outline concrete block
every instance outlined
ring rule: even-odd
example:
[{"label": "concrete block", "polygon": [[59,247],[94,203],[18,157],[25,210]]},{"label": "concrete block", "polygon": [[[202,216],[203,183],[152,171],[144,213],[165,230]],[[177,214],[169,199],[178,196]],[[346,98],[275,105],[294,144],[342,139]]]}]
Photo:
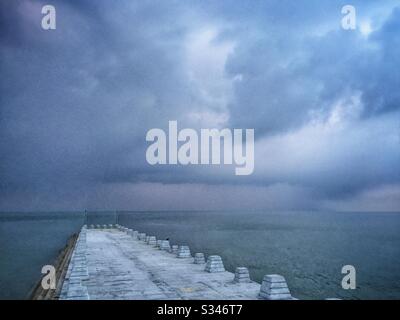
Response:
[{"label": "concrete block", "polygon": [[178,245],[172,245],[171,250],[170,252],[175,255],[177,254],[178,250]]},{"label": "concrete block", "polygon": [[202,264],[206,263],[204,254],[202,253],[195,253],[194,258],[194,263],[197,264]]},{"label": "concrete block", "polygon": [[157,241],[155,236],[149,236],[148,239],[147,244],[153,246],[155,246]]},{"label": "concrete block", "polygon": [[189,247],[185,245],[181,245],[183,246],[179,246],[178,249],[177,254],[177,258],[187,258],[191,257],[191,255]]},{"label": "concrete block", "polygon": [[138,235],[138,239],[141,241],[145,241],[146,237],[146,234],[144,233],[139,233]]},{"label": "concrete block", "polygon": [[262,282],[259,295],[260,298],[270,300],[285,300],[292,299],[290,292],[285,279],[283,276],[274,274],[275,275],[265,275]]},{"label": "concrete block", "polygon": [[221,257],[216,255],[213,255],[208,257],[205,269],[206,272],[215,273],[220,272],[224,272],[225,270]]},{"label": "concrete block", "polygon": [[170,244],[168,240],[162,240],[160,245],[160,249],[162,250],[169,251],[171,249]]},{"label": "concrete block", "polygon": [[162,240],[157,240],[156,245],[157,248],[160,248]]},{"label": "concrete block", "polygon": [[235,273],[234,282],[238,283],[242,283],[251,282],[250,277],[248,269],[245,267],[238,267],[235,269]]}]

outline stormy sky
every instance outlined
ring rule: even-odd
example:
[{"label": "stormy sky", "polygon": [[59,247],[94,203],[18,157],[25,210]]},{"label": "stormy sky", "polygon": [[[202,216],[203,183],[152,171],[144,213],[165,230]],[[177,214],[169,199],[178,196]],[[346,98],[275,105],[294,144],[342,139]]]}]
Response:
[{"label": "stormy sky", "polygon": [[[124,210],[227,209],[277,209],[363,211],[400,211],[400,1],[288,1],[230,1],[131,1],[85,0],[73,1],[5,0],[0,2],[0,210],[45,210],[118,209]],[[251,176],[235,176],[233,170],[224,166],[151,166],[146,161],[146,132],[152,128],[167,129],[169,120],[178,120],[178,128],[255,128],[255,170]],[[347,4],[355,5],[357,16],[357,30],[344,30],[341,26],[341,7]],[[57,30],[41,29],[42,7],[47,3],[56,7]]]}]

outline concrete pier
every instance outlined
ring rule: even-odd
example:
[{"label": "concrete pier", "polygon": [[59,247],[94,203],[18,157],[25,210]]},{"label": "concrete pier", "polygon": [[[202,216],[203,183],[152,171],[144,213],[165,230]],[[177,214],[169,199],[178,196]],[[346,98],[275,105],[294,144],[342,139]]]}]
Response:
[{"label": "concrete pier", "polygon": [[[96,225],[89,229],[83,228],[76,243],[60,295],[60,299],[173,299],[245,300],[250,299],[290,299],[291,296],[283,277],[276,275],[266,276],[262,285],[249,279],[247,268],[238,268],[235,274],[225,271],[222,260],[219,256],[209,256],[205,267],[204,262],[204,254],[197,253],[192,258],[188,246],[172,246],[171,250],[158,250],[155,245],[150,246],[145,241],[145,233],[139,233],[141,241],[125,232],[129,229],[123,227],[107,228],[100,228]],[[148,240],[155,244],[155,236],[150,236]],[[187,259],[178,259],[179,255]],[[177,253],[171,254],[175,249]]]},{"label": "concrete pier", "polygon": [[60,299],[76,300],[88,300],[89,298],[87,287],[83,282],[88,280],[89,276],[87,264],[87,258],[86,254],[87,250],[87,232],[86,228],[83,228],[79,236],[74,249],[64,281],[60,295]]}]

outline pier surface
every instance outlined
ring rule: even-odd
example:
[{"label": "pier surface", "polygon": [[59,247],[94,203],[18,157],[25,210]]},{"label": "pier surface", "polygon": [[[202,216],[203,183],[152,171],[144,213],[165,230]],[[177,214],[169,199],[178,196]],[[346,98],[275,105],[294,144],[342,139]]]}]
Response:
[{"label": "pier surface", "polygon": [[208,299],[235,300],[257,299],[260,291],[260,284],[255,282],[237,283],[233,282],[234,274],[230,272],[224,272],[210,273],[205,271],[205,264],[194,264],[194,258],[177,258],[176,255],[147,244],[117,229],[84,229],[81,233],[64,282],[60,299],[108,299],[112,300],[135,299]]}]

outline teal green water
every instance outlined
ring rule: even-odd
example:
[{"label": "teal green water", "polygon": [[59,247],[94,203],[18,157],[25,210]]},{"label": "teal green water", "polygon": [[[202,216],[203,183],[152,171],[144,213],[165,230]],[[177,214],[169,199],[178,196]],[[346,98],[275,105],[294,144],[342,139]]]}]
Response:
[{"label": "teal green water", "polygon": [[[337,213],[305,212],[199,212],[119,212],[119,223],[160,238],[169,238],[172,244],[188,244],[194,252],[201,252],[221,255],[228,270],[233,271],[236,266],[248,266],[252,278],[260,282],[264,274],[278,273],[284,275],[294,296],[306,299],[320,299],[330,297],[358,299],[400,299],[400,213]],[[72,233],[77,231],[84,222],[84,215],[77,213],[42,213],[4,214],[0,215],[0,299],[20,298],[25,298],[40,276],[41,266],[50,263]],[[348,264],[354,265],[357,272],[357,289],[348,291],[341,288],[341,267]],[[115,216],[111,213],[102,215],[89,214],[88,223],[114,223]]]}]

